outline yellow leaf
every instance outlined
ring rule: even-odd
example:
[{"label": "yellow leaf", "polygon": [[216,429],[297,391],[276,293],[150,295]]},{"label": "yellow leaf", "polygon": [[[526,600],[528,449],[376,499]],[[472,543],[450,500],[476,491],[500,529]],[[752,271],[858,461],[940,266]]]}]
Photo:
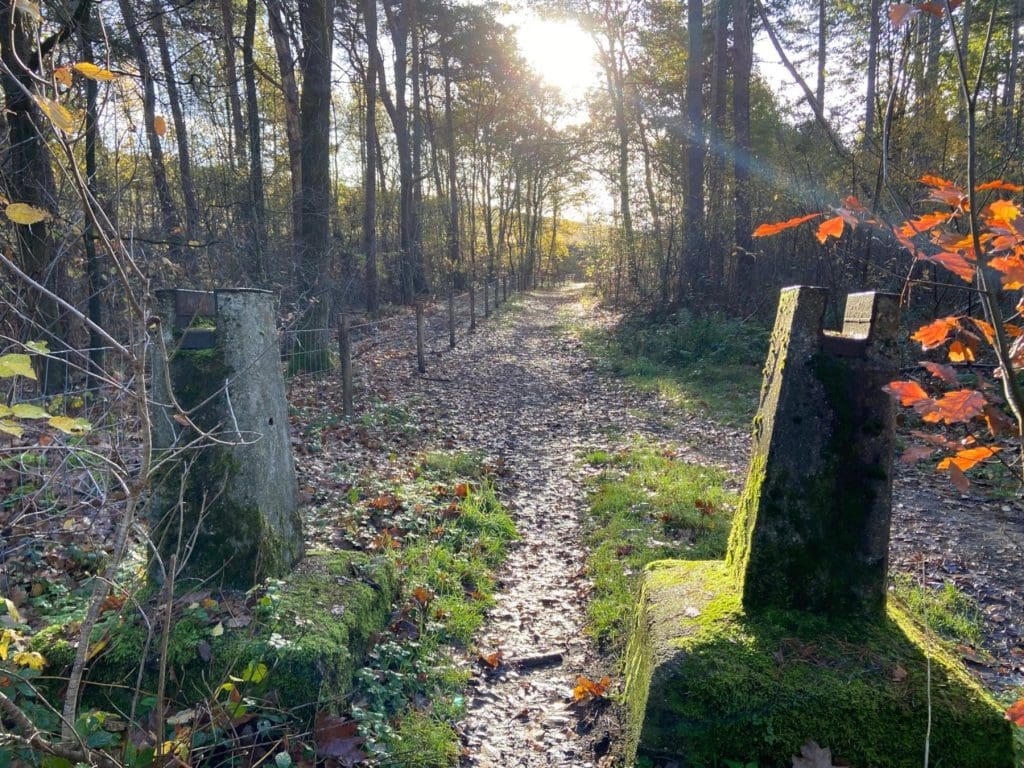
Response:
[{"label": "yellow leaf", "polygon": [[0,660],[7,661],[9,656],[9,648],[12,637],[10,631],[4,631],[0,639]]},{"label": "yellow leaf", "polygon": [[39,6],[34,0],[15,0],[14,5],[15,9],[32,17],[35,21],[40,22],[42,18]]},{"label": "yellow leaf", "polygon": [[4,603],[8,614],[15,623],[23,623],[22,618],[13,601],[8,598],[4,598]]},{"label": "yellow leaf", "polygon": [[17,224],[24,225],[31,225],[51,219],[51,215],[48,211],[30,205],[25,203],[16,202],[8,205],[5,209],[5,214],[9,220]]},{"label": "yellow leaf", "polygon": [[74,69],[87,78],[98,81],[109,81],[115,78],[114,73],[106,69],[89,62],[78,62],[73,65]]},{"label": "yellow leaf", "polygon": [[4,420],[0,420],[0,432],[18,438],[22,437],[24,432],[22,428],[13,422]]},{"label": "yellow leaf", "polygon": [[60,67],[55,69],[53,73],[54,79],[56,80],[66,87],[71,87],[73,83],[73,78],[70,70],[66,67]]},{"label": "yellow leaf", "polygon": [[37,378],[28,355],[12,353],[0,356],[0,378],[8,378],[20,375],[34,380]]},{"label": "yellow leaf", "polygon": [[32,652],[22,651],[15,654],[13,659],[15,664],[37,670],[42,670],[46,663],[45,658],[39,652]]},{"label": "yellow leaf", "polygon": [[222,636],[224,633],[224,627],[222,623],[218,621],[218,624],[211,629],[210,632],[211,636],[216,637]]},{"label": "yellow leaf", "polygon": [[74,132],[75,126],[75,118],[72,112],[58,102],[44,96],[36,95],[33,98],[41,110],[50,120],[56,128],[66,133]]},{"label": "yellow leaf", "polygon": [[48,424],[53,427],[67,434],[78,435],[83,434],[91,428],[91,424],[86,420],[79,418],[73,418],[65,416],[54,416],[49,419]]},{"label": "yellow leaf", "polygon": [[109,643],[109,638],[104,637],[92,645],[87,652],[86,660],[91,660],[97,656]]},{"label": "yellow leaf", "polygon": [[38,406],[27,404],[15,404],[11,410],[14,417],[24,419],[46,419],[50,418],[50,414],[44,409]]},{"label": "yellow leaf", "polygon": [[166,132],[166,119],[162,116],[155,116],[153,122],[153,130],[158,136],[163,137]]},{"label": "yellow leaf", "polygon": [[267,664],[261,663],[254,664],[250,662],[246,667],[243,673],[242,677],[244,681],[249,681],[257,684],[263,681],[266,677],[268,673],[268,669]]}]

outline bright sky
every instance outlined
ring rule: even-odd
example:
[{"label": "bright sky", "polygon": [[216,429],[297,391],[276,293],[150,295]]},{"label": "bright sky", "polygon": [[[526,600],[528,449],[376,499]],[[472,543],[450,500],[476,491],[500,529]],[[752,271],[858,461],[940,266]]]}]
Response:
[{"label": "bright sky", "polygon": [[596,48],[592,39],[576,22],[564,20],[548,20],[530,12],[520,11],[509,18],[509,22],[517,27],[517,40],[521,52],[533,69],[539,73],[548,84],[559,88],[568,102],[581,100],[588,89],[600,84],[600,71],[594,59]]}]

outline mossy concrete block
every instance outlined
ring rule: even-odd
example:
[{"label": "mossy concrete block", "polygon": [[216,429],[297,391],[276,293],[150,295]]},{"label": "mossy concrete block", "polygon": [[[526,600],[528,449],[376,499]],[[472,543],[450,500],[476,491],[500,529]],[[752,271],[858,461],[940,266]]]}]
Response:
[{"label": "mossy concrete block", "polygon": [[931,764],[951,768],[1013,768],[1012,727],[1004,720],[1000,708],[944,646],[893,605],[880,620],[866,621],[783,610],[744,612],[737,584],[723,561],[660,561],[648,566],[636,626],[628,647],[626,688],[628,764],[643,765],[661,757],[685,766],[721,766],[726,759],[767,767],[788,766],[809,739],[830,748],[834,757],[856,768],[917,768],[922,764],[931,694]]},{"label": "mossy concrete block", "polygon": [[[245,589],[267,577],[283,576],[301,559],[303,546],[296,479],[289,432],[288,407],[280,362],[273,293],[258,290],[223,289],[212,292],[160,291],[162,341],[170,356],[166,364],[157,354],[153,360],[153,445],[158,466],[149,516],[151,533],[160,556],[151,570],[159,583],[172,553],[177,555],[180,581],[191,579]],[[197,324],[215,342],[208,348],[184,343]],[[193,428],[173,406],[174,400],[205,435]],[[182,314],[183,304],[186,310],[203,311],[204,315]]]},{"label": "mossy concrete block", "polygon": [[881,294],[855,294],[848,297],[843,333],[830,333],[821,329],[828,291],[821,288],[798,287],[782,290],[765,371],[758,413],[754,422],[750,469],[731,533],[727,559],[741,587],[745,608],[788,608],[835,614],[852,612],[880,615],[884,612],[891,508],[894,405],[882,387],[895,376],[893,353],[898,326],[897,298]]},{"label": "mossy concrete block", "polygon": [[[212,617],[199,610],[176,609],[167,657],[169,700],[180,709],[208,699],[230,675],[239,676],[248,664],[265,663],[270,670],[262,686],[263,693],[273,693],[280,708],[309,719],[320,709],[338,709],[351,689],[354,672],[360,667],[374,635],[386,627],[399,586],[393,563],[385,558],[354,552],[309,555],[286,579],[266,617],[257,612],[251,625],[232,629],[227,617]],[[155,693],[161,628],[160,610],[148,608],[148,623],[135,614],[106,635],[107,647],[89,664],[84,695],[85,705],[111,711],[128,711],[141,664],[143,697]],[[48,662],[47,675],[64,676],[74,656],[73,639],[57,631],[48,632],[36,642]]]}]

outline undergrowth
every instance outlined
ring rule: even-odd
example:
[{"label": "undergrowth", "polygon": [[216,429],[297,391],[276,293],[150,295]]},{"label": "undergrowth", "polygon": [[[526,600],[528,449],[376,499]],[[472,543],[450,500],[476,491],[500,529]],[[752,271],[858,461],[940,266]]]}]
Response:
[{"label": "undergrowth", "polygon": [[721,471],[680,461],[671,452],[650,444],[637,444],[620,452],[594,451],[585,457],[586,462],[604,470],[594,478],[590,506],[588,572],[594,583],[594,594],[588,609],[588,630],[600,644],[617,651],[624,648],[644,566],[655,560],[670,558],[711,559],[723,557],[737,497],[722,487],[726,476]]},{"label": "undergrowth", "polygon": [[509,543],[518,538],[514,523],[495,494],[493,479],[482,455],[430,453],[421,458],[414,480],[377,499],[388,499],[391,519],[377,522],[382,531],[373,544],[390,555],[401,577],[401,595],[387,631],[369,655],[368,664],[358,672],[352,712],[370,749],[382,764],[401,766],[454,766],[460,752],[454,724],[464,713],[464,691],[470,672],[452,662],[451,651],[468,647],[493,601],[496,570],[503,560]]},{"label": "undergrowth", "polygon": [[715,314],[699,316],[685,310],[670,314],[638,314],[623,318],[613,329],[583,329],[580,334],[591,355],[606,364],[614,373],[625,377],[639,389],[656,391],[668,401],[685,412],[705,411],[723,424],[746,425],[754,415],[770,331],[764,327]]},{"label": "undergrowth", "polygon": [[983,640],[981,615],[976,603],[951,582],[946,582],[940,587],[934,588],[922,585],[908,574],[896,574],[893,579],[892,595],[906,606],[908,612],[941,637],[949,641],[977,646]]}]

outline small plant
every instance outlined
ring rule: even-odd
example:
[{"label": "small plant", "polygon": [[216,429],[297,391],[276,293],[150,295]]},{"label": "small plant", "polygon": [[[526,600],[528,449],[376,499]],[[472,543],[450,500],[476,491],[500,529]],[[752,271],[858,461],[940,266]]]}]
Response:
[{"label": "small plant", "polygon": [[893,595],[906,605],[910,613],[916,617],[938,635],[953,642],[977,645],[982,641],[982,620],[977,604],[953,583],[948,581],[940,587],[934,588],[922,585],[908,574],[897,574],[893,581]]}]

